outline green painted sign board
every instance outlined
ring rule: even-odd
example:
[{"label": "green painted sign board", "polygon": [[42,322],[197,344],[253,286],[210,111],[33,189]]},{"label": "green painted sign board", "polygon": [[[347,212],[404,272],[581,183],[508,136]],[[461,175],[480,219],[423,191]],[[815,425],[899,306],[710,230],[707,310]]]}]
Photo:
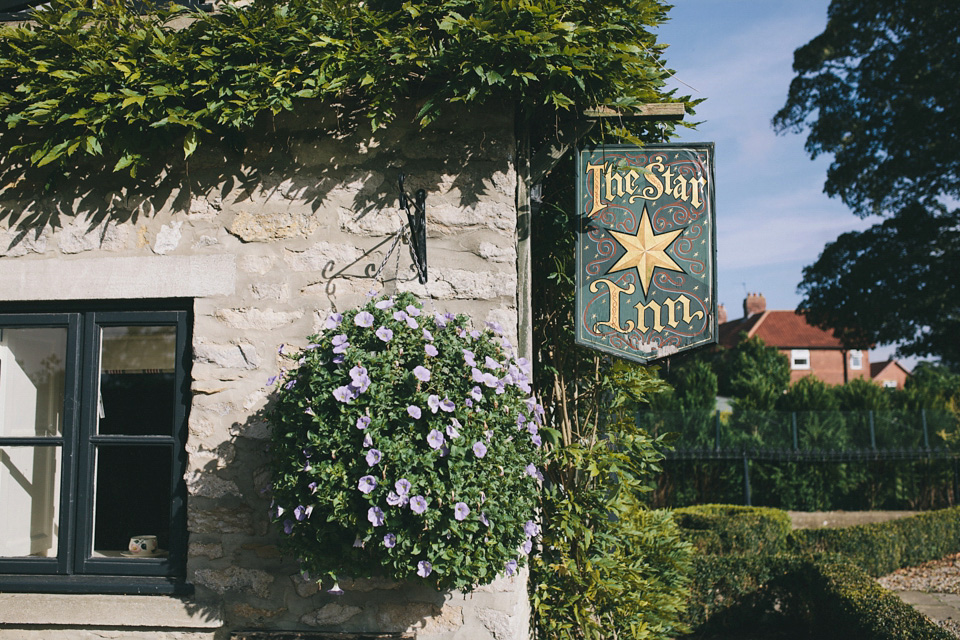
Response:
[{"label": "green painted sign board", "polygon": [[579,213],[576,274],[576,342],[585,346],[639,362],[645,362],[716,342],[716,235],[714,193],[714,148],[712,143],[637,146],[607,145],[579,150],[577,157],[577,205]]}]

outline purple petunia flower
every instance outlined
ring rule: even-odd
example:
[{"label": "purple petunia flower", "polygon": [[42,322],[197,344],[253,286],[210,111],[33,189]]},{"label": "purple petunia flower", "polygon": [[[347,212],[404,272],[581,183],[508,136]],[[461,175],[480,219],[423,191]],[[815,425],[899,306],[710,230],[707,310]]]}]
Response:
[{"label": "purple petunia flower", "polygon": [[410,329],[415,329],[419,328],[419,324],[416,319],[408,315],[404,320],[407,325]]},{"label": "purple petunia flower", "polygon": [[473,444],[472,449],[474,453],[477,458],[482,458],[486,455],[487,451],[487,447],[483,443],[478,441]]},{"label": "purple petunia flower", "polygon": [[427,405],[434,414],[438,411],[440,404],[440,400],[438,395],[432,394],[428,397]]},{"label": "purple petunia flower", "polygon": [[371,475],[367,475],[362,477],[361,477],[358,484],[358,488],[362,493],[367,494],[371,493],[377,486],[377,481],[375,477]]},{"label": "purple petunia flower", "polygon": [[346,351],[349,346],[348,337],[346,334],[340,334],[333,337],[331,341],[333,347],[332,352],[335,354],[342,354]]},{"label": "purple petunia flower", "polygon": [[484,380],[483,376],[483,372],[478,369],[479,368],[473,367],[471,371],[472,380],[475,382],[480,383]]},{"label": "purple petunia flower", "polygon": [[525,467],[525,473],[530,476],[536,478],[538,474],[538,471],[536,467],[532,462]]},{"label": "purple petunia flower", "polygon": [[367,428],[371,422],[371,418],[365,415],[359,417],[356,422],[356,428],[362,430]]},{"label": "purple petunia flower", "polygon": [[425,578],[429,576],[432,572],[432,564],[428,561],[420,561],[418,564],[417,574],[421,577]]},{"label": "purple petunia flower", "polygon": [[276,383],[279,378],[279,375],[275,375],[270,377],[267,381],[266,386],[272,386]]},{"label": "purple petunia flower", "polygon": [[466,365],[475,368],[477,365],[475,359],[475,355],[472,351],[465,349],[462,350],[464,360]]},{"label": "purple petunia flower", "polygon": [[432,342],[434,341],[434,338],[432,334],[428,329],[424,328],[423,331],[423,338],[425,341]]},{"label": "purple petunia flower", "polygon": [[463,426],[456,419],[452,419],[452,423],[446,426],[446,435],[452,439],[460,438],[460,434],[457,428]]},{"label": "purple petunia flower", "polygon": [[378,507],[374,506],[369,508],[367,516],[369,520],[374,527],[382,526],[384,523],[384,514],[382,510]]},{"label": "purple petunia flower", "polygon": [[481,513],[478,519],[479,519],[481,523],[488,527],[490,526],[490,523],[485,513]]},{"label": "purple petunia flower", "polygon": [[492,330],[494,334],[498,336],[502,335],[504,330],[502,326],[499,322],[493,321],[487,321],[486,326]]},{"label": "purple petunia flower", "polygon": [[423,514],[427,510],[428,506],[427,500],[422,496],[418,495],[411,498],[409,503],[412,511],[417,514]]},{"label": "purple petunia flower", "polygon": [[427,344],[424,348],[425,352],[428,356],[435,357],[438,355],[438,349],[431,344]]},{"label": "purple petunia flower", "polygon": [[412,486],[410,482],[404,478],[399,479],[401,480],[396,481],[394,486],[398,495],[403,496],[408,494]]},{"label": "purple petunia flower", "polygon": [[353,391],[347,386],[341,386],[333,391],[333,395],[335,399],[343,403],[348,403],[355,397]]},{"label": "purple petunia flower", "polygon": [[509,560],[505,565],[505,575],[509,577],[515,574],[518,568],[518,564],[516,560]]},{"label": "purple petunia flower", "polygon": [[526,426],[527,431],[531,435],[536,435],[539,429],[538,425],[534,422],[528,422]]},{"label": "purple petunia flower", "polygon": [[444,439],[442,434],[438,430],[434,429],[431,430],[426,439],[430,447],[434,449],[439,449],[444,443]]},{"label": "purple petunia flower", "polygon": [[389,533],[384,536],[383,541],[385,548],[393,548],[396,544],[396,537],[394,533]]},{"label": "purple petunia flower", "polygon": [[315,494],[318,488],[318,483],[316,482],[311,482],[308,486],[311,492],[311,494]]},{"label": "purple petunia flower", "polygon": [[307,408],[304,412],[305,414],[310,416],[312,417],[316,417],[316,415],[312,407],[307,407]]},{"label": "purple petunia flower", "polygon": [[381,326],[376,330],[375,334],[380,340],[384,342],[388,342],[392,339],[393,335],[393,331],[385,326]]},{"label": "purple petunia flower", "polygon": [[529,555],[532,549],[532,542],[529,538],[522,543],[520,547],[520,551],[525,555]]},{"label": "purple petunia flower", "polygon": [[394,303],[392,299],[385,299],[375,303],[376,308],[382,310],[388,309],[394,306]]},{"label": "purple petunia flower", "polygon": [[516,418],[516,423],[518,426],[523,424],[526,420],[526,418],[523,413],[518,413],[517,420]]},{"label": "purple petunia flower", "polygon": [[365,545],[364,544],[363,540],[358,536],[357,536],[354,541],[353,546],[355,548],[361,548]]},{"label": "purple petunia flower", "polygon": [[414,419],[419,419],[422,414],[421,410],[418,406],[414,405],[410,405],[407,409],[407,413]]},{"label": "purple petunia flower", "polygon": [[462,521],[470,514],[470,510],[467,504],[463,502],[457,502],[454,507],[454,516],[457,521]]},{"label": "purple petunia flower", "polygon": [[442,328],[446,328],[448,321],[446,317],[438,312],[436,312],[434,316],[434,320],[437,327]]},{"label": "purple petunia flower", "polygon": [[430,380],[431,376],[431,371],[422,366],[418,366],[414,368],[413,373],[416,378],[422,382],[426,382]]},{"label": "purple petunia flower", "polygon": [[498,386],[499,380],[494,374],[490,373],[482,373],[482,381],[487,387],[494,388]]},{"label": "purple petunia flower", "polygon": [[363,447],[371,447],[373,443],[372,437],[370,433],[366,433],[363,442]]},{"label": "purple petunia flower", "polygon": [[334,312],[328,316],[325,322],[324,327],[326,329],[333,329],[337,327],[341,324],[343,318],[342,314]]},{"label": "purple petunia flower", "polygon": [[474,404],[473,400],[470,398],[466,398],[465,401],[465,406],[469,408],[472,408]]},{"label": "purple petunia flower", "polygon": [[405,308],[407,313],[411,316],[416,317],[420,316],[421,312],[420,309],[413,305],[409,305]]},{"label": "purple petunia flower", "polygon": [[471,390],[469,394],[474,400],[479,401],[482,399],[482,389],[478,386],[474,386]]},{"label": "purple petunia flower", "polygon": [[500,369],[502,365],[495,360],[489,356],[485,356],[485,367],[489,369],[496,370]]},{"label": "purple petunia flower", "polygon": [[535,434],[530,437],[531,440],[534,445],[538,448],[542,446],[542,439],[540,435],[539,434]]},{"label": "purple petunia flower", "polygon": [[529,519],[524,525],[524,531],[527,538],[531,538],[536,536],[539,532],[539,527],[536,523]]},{"label": "purple petunia flower", "polygon": [[455,405],[449,398],[445,397],[443,401],[440,402],[439,407],[442,411],[447,412],[453,412],[455,409]]},{"label": "purple petunia flower", "polygon": [[367,451],[365,458],[368,465],[372,467],[381,461],[382,457],[381,451],[375,449],[371,449]]},{"label": "purple petunia flower", "polygon": [[345,592],[339,585],[336,581],[332,588],[326,592],[333,595],[339,596],[343,595]]},{"label": "purple petunia flower", "polygon": [[284,533],[288,535],[292,534],[294,525],[294,522],[288,519],[284,519],[283,525]]},{"label": "purple petunia flower", "polygon": [[354,320],[354,324],[360,327],[367,328],[371,327],[374,321],[374,318],[372,314],[366,311],[362,311],[355,316]]},{"label": "purple petunia flower", "polygon": [[294,515],[297,521],[301,521],[305,519],[306,516],[305,513],[306,510],[304,506],[300,505],[294,509]]},{"label": "purple petunia flower", "polygon": [[477,340],[481,336],[481,332],[478,330],[476,330],[475,329],[470,331],[470,335],[473,339]]},{"label": "purple petunia flower", "polygon": [[409,500],[406,495],[399,495],[392,491],[389,492],[386,500],[388,505],[393,506],[402,506],[406,504]]}]

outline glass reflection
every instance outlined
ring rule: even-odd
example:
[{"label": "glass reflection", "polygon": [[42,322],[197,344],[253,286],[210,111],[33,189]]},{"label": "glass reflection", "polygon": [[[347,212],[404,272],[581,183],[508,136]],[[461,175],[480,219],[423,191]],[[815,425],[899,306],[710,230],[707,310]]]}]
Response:
[{"label": "glass reflection", "polygon": [[57,446],[10,446],[0,448],[0,503],[3,515],[0,519],[0,557],[56,557],[59,530],[59,501],[61,465],[61,448]]},{"label": "glass reflection", "polygon": [[0,436],[11,437],[56,436],[61,434],[63,420],[65,368],[67,335],[67,328],[2,328],[0,332]]}]

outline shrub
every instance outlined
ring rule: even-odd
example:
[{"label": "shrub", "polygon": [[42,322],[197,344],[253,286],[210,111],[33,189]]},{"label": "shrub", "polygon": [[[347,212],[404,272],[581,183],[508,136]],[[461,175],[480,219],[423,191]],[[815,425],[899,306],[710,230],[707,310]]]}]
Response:
[{"label": "shrub", "polygon": [[790,546],[793,551],[799,553],[829,552],[842,554],[868,574],[875,577],[889,573],[900,568],[914,565],[960,551],[960,507],[955,507],[886,522],[835,529],[798,530],[791,533]]},{"label": "shrub", "polygon": [[701,554],[777,553],[785,550],[791,526],[789,517],[784,511],[769,508],[728,505],[702,505],[677,509],[674,514],[678,524],[684,531],[687,538]]},{"label": "shrub", "polygon": [[526,362],[511,357],[509,345],[489,331],[470,330],[467,317],[423,313],[421,304],[409,293],[371,301],[361,308],[328,317],[323,334],[311,336],[307,348],[287,355],[295,365],[279,381],[277,402],[270,415],[273,426],[274,522],[282,529],[281,548],[299,558],[302,569],[313,575],[387,576],[396,579],[424,578],[439,587],[467,588],[492,581],[501,572],[511,573],[524,563],[539,529],[534,521],[541,461],[539,426],[543,411],[531,397]]}]

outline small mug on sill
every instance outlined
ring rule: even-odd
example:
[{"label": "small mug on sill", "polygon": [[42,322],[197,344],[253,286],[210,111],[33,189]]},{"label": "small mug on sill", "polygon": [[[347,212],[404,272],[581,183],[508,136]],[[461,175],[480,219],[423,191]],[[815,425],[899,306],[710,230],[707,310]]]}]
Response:
[{"label": "small mug on sill", "polygon": [[157,537],[154,535],[138,535],[130,538],[128,549],[131,554],[141,556],[149,556],[154,554],[158,550]]}]

